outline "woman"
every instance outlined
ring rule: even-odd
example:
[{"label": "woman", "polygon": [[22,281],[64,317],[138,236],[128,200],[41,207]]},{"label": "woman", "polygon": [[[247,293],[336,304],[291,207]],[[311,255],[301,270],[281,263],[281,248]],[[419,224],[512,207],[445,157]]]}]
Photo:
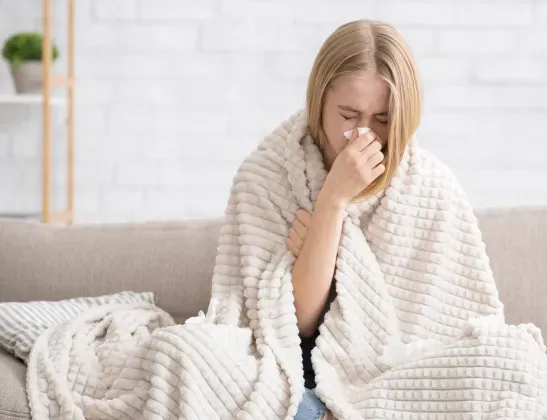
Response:
[{"label": "woman", "polygon": [[[335,282],[333,278],[335,263],[345,209],[351,201],[363,199],[383,189],[390,182],[407,144],[418,127],[421,114],[421,96],[417,70],[411,53],[399,32],[389,24],[365,21],[357,21],[341,26],[324,43],[317,56],[309,78],[307,94],[307,108],[310,131],[321,150],[328,175],[312,214],[300,209],[289,233],[287,245],[297,259],[292,272],[295,304],[302,349],[306,389],[313,389],[315,385],[311,354],[322,318],[335,296]],[[327,410],[311,391],[307,391],[295,419],[320,418]],[[369,128],[369,132],[359,135],[358,128]]]},{"label": "woman", "polygon": [[[421,117],[421,92],[414,60],[401,35],[388,24],[360,20],[339,27],[326,41],[317,55],[309,80],[306,109],[297,112],[272,131],[241,164],[234,179],[219,240],[210,304],[203,328],[192,329],[212,354],[207,353],[207,374],[191,376],[192,389],[200,389],[201,404],[218,413],[228,413],[220,418],[316,419],[334,417],[339,419],[388,418],[463,420],[476,413],[487,413],[489,418],[526,418],[547,408],[547,358],[539,355],[545,348],[537,329],[505,325],[503,310],[473,209],[450,169],[420,146],[413,138]],[[529,378],[516,385],[508,371]]]}]

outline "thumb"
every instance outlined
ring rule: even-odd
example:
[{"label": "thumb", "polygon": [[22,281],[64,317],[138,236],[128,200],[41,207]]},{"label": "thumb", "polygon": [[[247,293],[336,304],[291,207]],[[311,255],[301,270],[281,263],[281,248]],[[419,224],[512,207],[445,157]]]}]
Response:
[{"label": "thumb", "polygon": [[355,139],[359,137],[358,131],[357,128],[353,128],[353,129],[346,131],[343,133],[345,138],[347,139],[349,143],[352,143]]}]

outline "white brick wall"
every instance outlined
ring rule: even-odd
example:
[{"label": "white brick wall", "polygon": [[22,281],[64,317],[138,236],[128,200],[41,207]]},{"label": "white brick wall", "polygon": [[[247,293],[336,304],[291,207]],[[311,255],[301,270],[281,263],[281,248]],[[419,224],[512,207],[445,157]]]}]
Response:
[{"label": "white brick wall", "polygon": [[[419,136],[423,145],[433,150],[454,169],[476,207],[547,204],[547,0],[414,0],[315,1],[271,0],[77,0],[77,20],[76,197],[77,221],[110,221],[221,216],[232,178],[242,158],[275,126],[304,103],[306,79],[314,57],[325,37],[341,23],[363,17],[382,19],[396,24],[408,39],[417,56],[425,86],[425,115]],[[0,211],[38,211],[40,203],[40,107],[0,105]],[[17,30],[41,29],[41,11],[15,0],[0,0],[0,40]],[[55,38],[63,54],[66,50],[65,2],[55,2]],[[63,110],[55,110],[56,163],[62,163]],[[13,91],[7,66],[3,62],[0,66],[0,94]],[[62,203],[65,183],[62,167],[54,175],[56,203]]]}]

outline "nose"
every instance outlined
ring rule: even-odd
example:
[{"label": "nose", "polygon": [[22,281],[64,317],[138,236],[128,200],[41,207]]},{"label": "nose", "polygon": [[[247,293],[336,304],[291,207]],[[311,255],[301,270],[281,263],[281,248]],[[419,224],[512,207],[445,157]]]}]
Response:
[{"label": "nose", "polygon": [[357,122],[358,125],[356,126],[361,127],[370,127],[371,120],[370,116],[361,114]]}]

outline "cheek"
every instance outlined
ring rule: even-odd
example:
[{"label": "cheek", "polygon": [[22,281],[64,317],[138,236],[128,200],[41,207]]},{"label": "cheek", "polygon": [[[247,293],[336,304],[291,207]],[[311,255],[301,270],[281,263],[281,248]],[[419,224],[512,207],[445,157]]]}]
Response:
[{"label": "cheek", "polygon": [[337,153],[341,152],[347,144],[347,141],[343,135],[344,131],[350,130],[354,125],[351,121],[347,121],[340,117],[332,117],[330,118],[324,119],[324,123],[323,126],[328,142],[333,150]]}]

